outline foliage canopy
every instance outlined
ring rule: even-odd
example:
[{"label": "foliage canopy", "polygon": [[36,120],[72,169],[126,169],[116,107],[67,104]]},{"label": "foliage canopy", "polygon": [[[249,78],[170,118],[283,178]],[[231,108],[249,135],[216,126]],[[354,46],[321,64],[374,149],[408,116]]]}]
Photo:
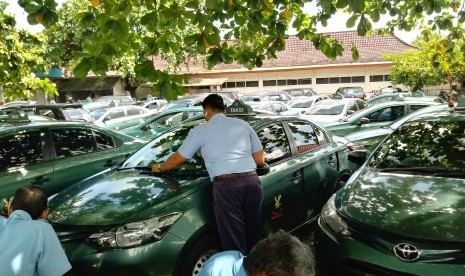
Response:
[{"label": "foliage canopy", "polygon": [[[204,56],[207,68],[211,68],[217,64],[237,62],[250,69],[262,66],[264,58],[275,58],[277,52],[284,49],[288,30],[294,28],[299,38],[312,41],[314,46],[330,58],[340,56],[344,50],[350,50],[354,59],[358,58],[357,48],[344,49],[340,43],[326,35],[317,32],[316,26],[320,23],[324,26],[339,11],[345,11],[351,15],[346,23],[347,27],[356,27],[359,35],[364,36],[373,31],[373,23],[379,21],[382,15],[390,18],[384,28],[375,31],[379,33],[391,33],[395,30],[411,30],[428,15],[433,17],[423,23],[435,30],[449,30],[449,41],[465,36],[462,24],[465,20],[465,13],[460,0],[379,0],[375,1],[357,0],[262,0],[255,1],[245,0],[90,0],[79,7],[79,12],[70,15],[71,21],[78,21],[82,27],[93,30],[85,38],[74,68],[75,75],[83,77],[91,70],[97,73],[103,74],[116,63],[117,59],[126,56],[134,57],[134,73],[141,82],[151,82],[170,91],[177,91],[177,86],[167,79],[167,73],[159,70],[148,57],[161,55],[167,57],[176,57],[178,63],[194,54]],[[46,28],[59,20],[54,0],[17,0],[29,15],[28,19],[31,24],[42,23]],[[309,6],[314,6],[312,14],[304,12]]]},{"label": "foliage canopy", "polygon": [[43,36],[34,35],[24,30],[17,30],[15,27],[15,21],[13,17],[5,13],[6,3],[0,1],[0,85],[2,88],[3,94],[6,99],[27,99],[32,95],[32,91],[42,92],[45,96],[56,94],[56,87],[46,79],[43,80],[36,77],[31,70],[44,70],[43,53],[43,46],[45,41]]}]

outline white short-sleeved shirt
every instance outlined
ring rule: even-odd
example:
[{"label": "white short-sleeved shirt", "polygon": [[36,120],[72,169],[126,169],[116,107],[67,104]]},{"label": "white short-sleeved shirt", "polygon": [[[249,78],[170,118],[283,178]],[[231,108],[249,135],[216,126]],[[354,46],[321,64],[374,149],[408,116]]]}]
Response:
[{"label": "white short-sleeved shirt", "polygon": [[33,220],[27,212],[20,210],[12,212],[8,219],[0,216],[0,275],[4,276],[8,276],[12,275],[17,276],[57,276],[62,275],[72,268],[51,225],[46,220]]},{"label": "white short-sleeved shirt", "polygon": [[178,151],[184,158],[191,159],[199,149],[205,162],[205,165],[211,179],[217,176],[224,174],[249,172],[256,170],[256,164],[252,158],[252,154],[263,149],[260,141],[256,133],[248,123],[240,119],[227,117],[221,113],[215,115],[207,122],[192,129],[183,144]]}]

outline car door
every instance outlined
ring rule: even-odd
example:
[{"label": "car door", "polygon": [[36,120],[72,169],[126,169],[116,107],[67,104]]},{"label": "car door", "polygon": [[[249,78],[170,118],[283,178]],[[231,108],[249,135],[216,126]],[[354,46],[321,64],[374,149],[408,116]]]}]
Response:
[{"label": "car door", "polygon": [[4,206],[3,198],[8,198],[14,195],[15,191],[21,187],[31,184],[41,186],[45,191],[49,195],[55,191],[53,184],[53,163],[50,159],[48,152],[49,143],[44,138],[44,132],[39,129],[34,130],[17,131],[3,135],[0,139],[0,206]]},{"label": "car door", "polygon": [[296,209],[296,198],[300,198],[300,194],[302,191],[302,171],[296,164],[292,157],[291,149],[285,129],[281,121],[274,124],[269,124],[260,128],[257,132],[264,149],[266,161],[270,167],[270,173],[260,177],[263,187],[264,192],[263,209],[263,224],[265,232],[280,229],[290,230],[296,227],[296,221],[299,221],[305,211]]},{"label": "car door", "polygon": [[397,106],[390,106],[381,108],[365,116],[369,121],[369,123],[361,124],[359,129],[355,131],[364,130],[376,128],[379,128],[406,115],[406,105],[399,105]]},{"label": "car door", "polygon": [[329,143],[323,130],[307,121],[289,121],[287,124],[290,134],[290,146],[295,148],[294,166],[300,170],[302,177],[302,189],[295,201],[295,214],[299,214],[299,221],[306,221],[316,217],[319,213],[323,203],[334,191],[335,183],[338,172],[337,162],[338,162],[336,154],[331,143]]},{"label": "car door", "polygon": [[50,128],[50,132],[54,145],[54,174],[55,186],[61,190],[72,184],[99,172],[109,168],[115,166],[124,160],[126,156],[122,154],[117,146],[115,139],[103,132],[87,128],[75,127],[63,127],[61,128]]}]

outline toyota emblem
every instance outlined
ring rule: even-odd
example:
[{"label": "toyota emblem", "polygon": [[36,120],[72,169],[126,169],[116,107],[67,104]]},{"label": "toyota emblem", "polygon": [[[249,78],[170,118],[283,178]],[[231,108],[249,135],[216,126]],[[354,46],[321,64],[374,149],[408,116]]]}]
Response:
[{"label": "toyota emblem", "polygon": [[408,261],[410,262],[418,260],[420,257],[420,251],[414,246],[410,244],[405,243],[401,243],[396,245],[393,249],[395,256],[399,258],[400,260],[404,261]]}]

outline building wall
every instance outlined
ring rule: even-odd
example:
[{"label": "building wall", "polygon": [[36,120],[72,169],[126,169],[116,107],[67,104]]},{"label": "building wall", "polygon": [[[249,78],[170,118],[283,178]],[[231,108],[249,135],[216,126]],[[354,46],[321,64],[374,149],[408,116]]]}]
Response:
[{"label": "building wall", "polygon": [[341,86],[362,86],[367,93],[393,84],[389,81],[390,65],[386,63],[377,65],[362,65],[334,66],[328,67],[296,69],[297,68],[279,69],[272,71],[261,71],[229,72],[202,74],[196,74],[195,77],[224,77],[228,79],[221,88],[222,91],[235,91],[242,94],[269,91],[273,91],[291,88],[300,88],[311,87],[320,94],[332,94]]}]

